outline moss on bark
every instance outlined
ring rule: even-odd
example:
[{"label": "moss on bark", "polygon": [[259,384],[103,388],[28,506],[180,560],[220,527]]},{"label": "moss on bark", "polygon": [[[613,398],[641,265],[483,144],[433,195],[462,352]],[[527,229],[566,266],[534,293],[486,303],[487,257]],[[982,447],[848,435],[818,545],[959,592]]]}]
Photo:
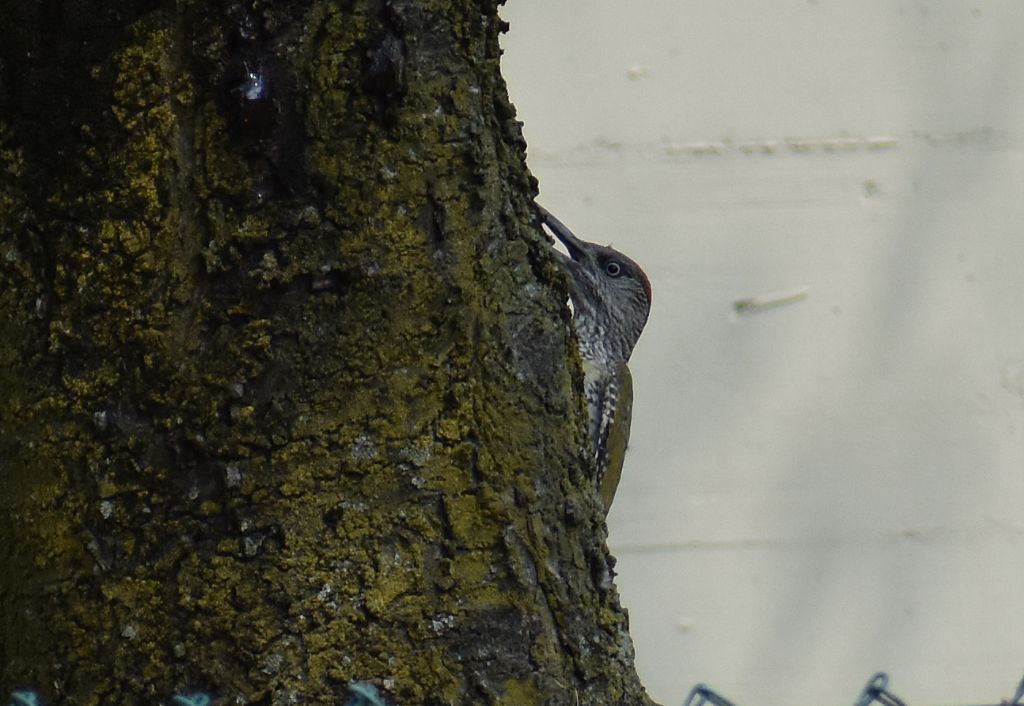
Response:
[{"label": "moss on bark", "polygon": [[[126,3],[119,13],[90,2],[9,8],[17,24],[3,28],[0,143],[0,403],[2,621],[0,690],[37,685],[49,704],[149,703],[186,690],[207,690],[224,703],[340,703],[351,679],[374,680],[398,704],[647,704],[634,672],[626,622],[610,580],[601,509],[585,474],[579,368],[569,339],[564,291],[529,206],[536,189],[524,163],[525,146],[498,71],[500,23],[494,2],[351,1],[273,4]],[[48,135],[37,126],[43,113],[61,126]]]}]

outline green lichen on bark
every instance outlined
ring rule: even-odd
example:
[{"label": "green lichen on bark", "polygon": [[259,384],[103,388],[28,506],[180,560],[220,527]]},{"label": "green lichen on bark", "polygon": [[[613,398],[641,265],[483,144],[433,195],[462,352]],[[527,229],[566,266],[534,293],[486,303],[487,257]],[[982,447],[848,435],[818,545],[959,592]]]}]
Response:
[{"label": "green lichen on bark", "polygon": [[[584,475],[578,361],[572,362],[563,290],[528,202],[536,191],[523,163],[524,144],[498,72],[500,21],[491,2],[310,2],[274,6],[139,5],[122,18],[85,6],[64,17],[60,42],[84,41],[97,10],[103,29],[88,39],[80,66],[60,50],[29,68],[24,81],[11,81],[15,49],[1,55],[5,104],[19,108],[0,130],[0,451],[9,490],[3,501],[3,688],[37,683],[52,704],[150,702],[184,690],[206,689],[227,703],[339,703],[350,679],[373,679],[398,703],[574,704],[647,703],[632,668],[626,623],[611,587],[601,509]],[[274,92],[272,127],[236,115],[240,94],[230,71],[265,72]],[[58,113],[71,127],[52,144],[28,126],[42,91],[85,81]],[[255,21],[257,39],[233,37],[239,22]]]}]

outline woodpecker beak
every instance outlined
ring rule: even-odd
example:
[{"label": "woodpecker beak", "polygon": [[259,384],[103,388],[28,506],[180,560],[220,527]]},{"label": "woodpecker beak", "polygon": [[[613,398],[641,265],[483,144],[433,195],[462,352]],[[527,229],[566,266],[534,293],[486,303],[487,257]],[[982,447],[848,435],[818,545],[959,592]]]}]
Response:
[{"label": "woodpecker beak", "polygon": [[578,261],[585,258],[585,243],[579,239],[560,221],[544,208],[538,205],[537,207],[541,215],[542,222],[550,229],[554,236],[564,244],[569,253],[568,258],[557,250],[556,255],[564,268],[571,272],[574,268],[570,263],[574,261]]}]

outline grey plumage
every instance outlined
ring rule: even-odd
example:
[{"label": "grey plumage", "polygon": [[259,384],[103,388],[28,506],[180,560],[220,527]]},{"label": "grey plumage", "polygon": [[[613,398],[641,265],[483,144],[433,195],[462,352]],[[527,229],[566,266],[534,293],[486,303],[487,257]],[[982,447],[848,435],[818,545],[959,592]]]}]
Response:
[{"label": "grey plumage", "polygon": [[573,320],[585,373],[584,383],[594,455],[595,481],[607,509],[611,504],[620,476],[631,423],[632,381],[627,362],[648,318],[652,297],[650,283],[645,273],[634,261],[614,249],[581,240],[547,210],[539,207],[542,221],[565,246],[570,255],[554,251],[559,265],[570,277],[570,293],[574,310]]}]

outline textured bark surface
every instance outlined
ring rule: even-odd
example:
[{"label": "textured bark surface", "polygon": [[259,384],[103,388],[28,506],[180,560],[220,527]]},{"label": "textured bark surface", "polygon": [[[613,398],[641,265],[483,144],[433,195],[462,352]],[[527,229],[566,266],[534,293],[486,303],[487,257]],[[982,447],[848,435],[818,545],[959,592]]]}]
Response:
[{"label": "textured bark surface", "polygon": [[4,2],[0,38],[0,692],[35,687],[46,704],[168,703],[171,694],[202,689],[224,704],[343,703],[349,680],[369,680],[400,704],[647,704],[632,665],[627,623],[611,581],[599,502],[587,483],[579,367],[571,352],[564,290],[530,209],[535,187],[525,167],[523,140],[498,69],[500,20],[493,1],[357,1],[258,4]]}]

